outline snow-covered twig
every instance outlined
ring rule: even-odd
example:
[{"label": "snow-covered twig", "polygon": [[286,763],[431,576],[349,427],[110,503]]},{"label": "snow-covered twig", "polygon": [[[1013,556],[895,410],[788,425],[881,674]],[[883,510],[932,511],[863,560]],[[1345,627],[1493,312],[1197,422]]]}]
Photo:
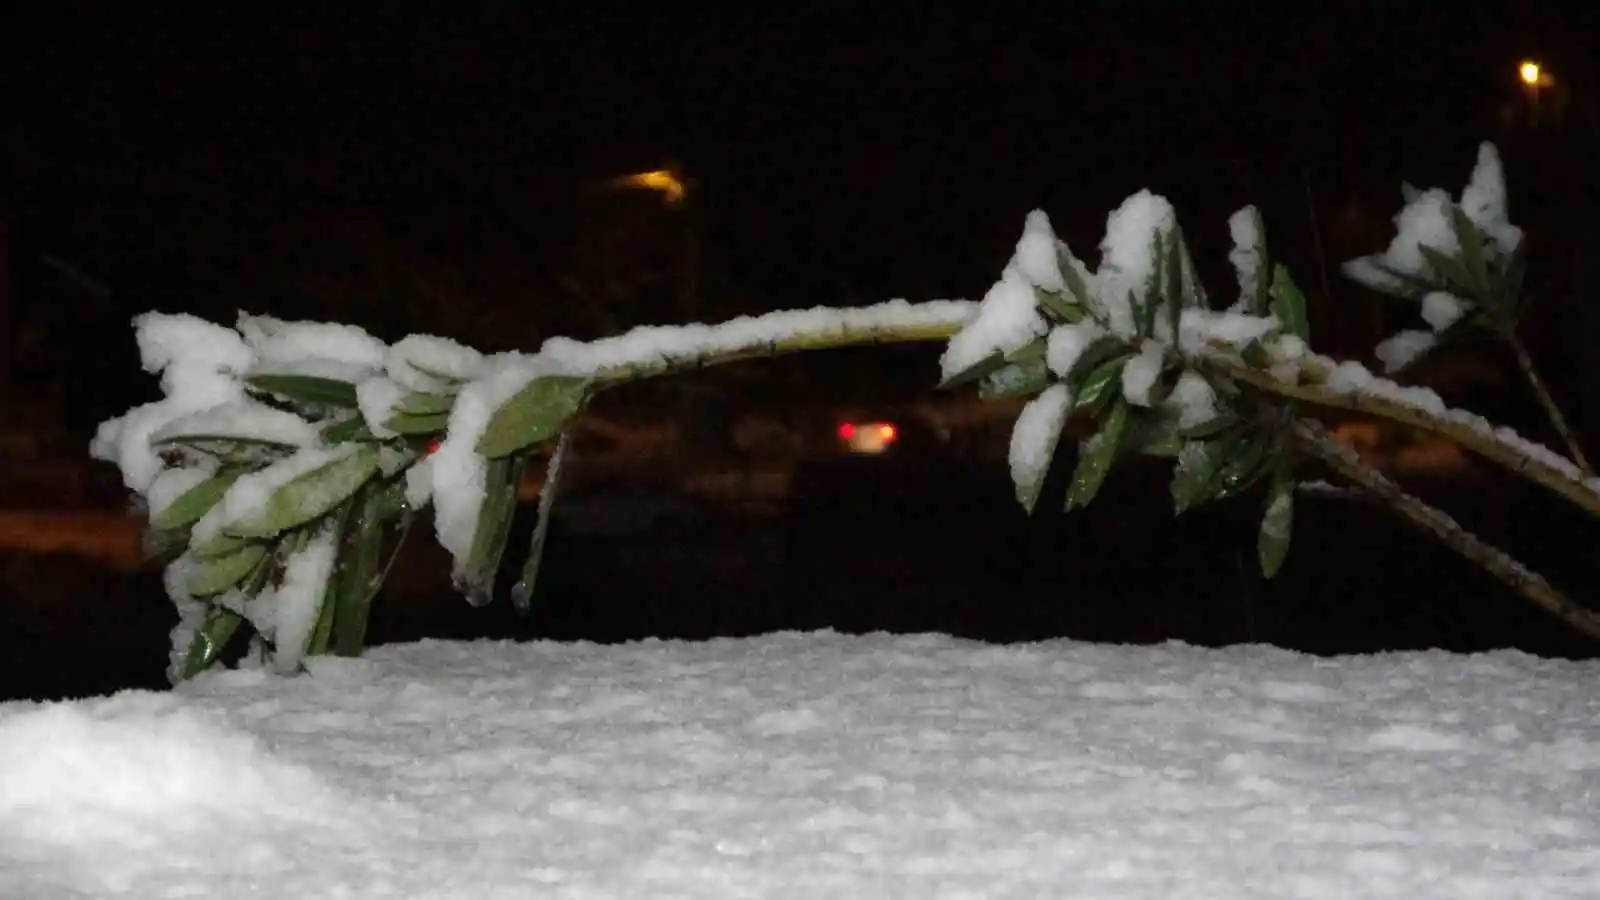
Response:
[{"label": "snow-covered twig", "polygon": [[[1298,376],[1292,380],[1247,365],[1237,354],[1212,350],[1196,356],[1196,362],[1211,371],[1274,394],[1323,406],[1362,412],[1445,437],[1516,474],[1548,488],[1591,514],[1600,517],[1600,496],[1595,479],[1585,477],[1581,468],[1550,450],[1526,440],[1504,428],[1498,428],[1476,414],[1435,404],[1410,401],[1403,387],[1375,379],[1379,386],[1395,390],[1353,390],[1339,383],[1340,364],[1327,357],[1307,354],[1299,360]],[[1430,391],[1428,400],[1438,399]]]},{"label": "snow-covered twig", "polygon": [[1572,431],[1566,418],[1538,372],[1531,355],[1514,329],[1507,327],[1503,338],[1512,349],[1517,362],[1536,398],[1544,409],[1552,425],[1567,447],[1575,463],[1591,478],[1596,473],[1583,452],[1581,445]]},{"label": "snow-covered twig", "polygon": [[1300,420],[1293,428],[1295,447],[1322,462],[1378,499],[1408,522],[1429,533],[1534,604],[1590,638],[1600,640],[1600,614],[1577,604],[1544,578],[1498,548],[1473,535],[1447,514],[1410,495],[1381,473],[1365,464],[1354,450],[1331,435],[1325,427],[1311,420]]},{"label": "snow-covered twig", "polygon": [[758,316],[744,316],[714,325],[649,326],[636,328],[618,336],[585,342],[556,337],[547,341],[534,358],[563,374],[592,375],[597,381],[620,382],[691,371],[718,364],[805,351],[864,345],[947,340],[973,317],[978,304],[961,300],[936,300],[917,303],[895,300],[861,308],[817,308],[779,311]]}]

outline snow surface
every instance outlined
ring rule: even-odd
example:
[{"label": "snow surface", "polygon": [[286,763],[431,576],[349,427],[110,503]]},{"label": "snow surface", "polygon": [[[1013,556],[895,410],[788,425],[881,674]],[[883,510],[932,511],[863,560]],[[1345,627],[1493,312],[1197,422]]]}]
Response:
[{"label": "snow surface", "polygon": [[255,670],[210,674],[167,695],[138,692],[59,704],[0,703],[0,896],[23,898],[335,897],[339,898],[704,897],[1095,898],[1099,900],[1597,897],[1600,880],[1600,664],[1541,660],[1511,651],[1465,657],[1436,652],[1321,659],[1268,648],[1118,647],[1059,642],[999,647],[935,636],[842,636],[826,632],[695,643],[650,641],[625,645],[426,642],[377,648],[365,659],[312,658],[310,675],[284,680]]}]

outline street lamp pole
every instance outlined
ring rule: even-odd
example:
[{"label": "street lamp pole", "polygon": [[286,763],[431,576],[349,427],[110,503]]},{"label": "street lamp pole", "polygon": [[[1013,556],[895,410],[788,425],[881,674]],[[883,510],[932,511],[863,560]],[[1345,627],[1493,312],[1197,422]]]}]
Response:
[{"label": "street lamp pole", "polygon": [[1545,71],[1539,62],[1530,59],[1522,62],[1517,69],[1519,78],[1529,96],[1532,113],[1532,124],[1537,128],[1541,121],[1541,96],[1544,88],[1552,86],[1554,82],[1549,73]]},{"label": "street lamp pole", "polygon": [[675,166],[618,177],[608,183],[615,189],[644,189],[659,192],[668,206],[678,208],[684,235],[685,270],[679,281],[679,301],[683,311],[690,321],[695,321],[700,313],[698,301],[698,274],[701,252],[696,211],[690,204],[690,186]]}]

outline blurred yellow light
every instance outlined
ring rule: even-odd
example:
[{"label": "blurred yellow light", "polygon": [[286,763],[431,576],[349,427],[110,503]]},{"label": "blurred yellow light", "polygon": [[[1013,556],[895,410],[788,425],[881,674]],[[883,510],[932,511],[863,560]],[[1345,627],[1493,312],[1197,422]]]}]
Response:
[{"label": "blurred yellow light", "polygon": [[656,170],[618,178],[614,183],[620,186],[642,188],[662,192],[669,204],[676,204],[684,199],[687,192],[685,186],[672,172],[664,170]]},{"label": "blurred yellow light", "polygon": [[1536,86],[1540,84],[1542,74],[1540,65],[1536,62],[1532,61],[1523,61],[1519,67],[1519,76],[1524,83],[1530,86]]}]

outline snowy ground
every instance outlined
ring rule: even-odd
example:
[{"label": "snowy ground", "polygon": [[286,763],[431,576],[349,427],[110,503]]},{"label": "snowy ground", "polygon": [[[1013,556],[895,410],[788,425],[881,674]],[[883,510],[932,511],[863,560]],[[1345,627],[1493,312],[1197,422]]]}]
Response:
[{"label": "snowy ground", "polygon": [[135,693],[63,704],[0,704],[0,897],[128,897],[695,897],[1416,898],[1600,897],[1600,667],[1503,653],[1468,658],[1437,653],[1322,659],[1269,649],[1125,648],[1061,642],[1002,648],[937,637],[844,636],[822,633],[700,643],[654,642],[621,646],[435,642],[378,648],[365,660],[312,660],[313,676],[283,680],[252,672],[221,673],[167,694]]}]

